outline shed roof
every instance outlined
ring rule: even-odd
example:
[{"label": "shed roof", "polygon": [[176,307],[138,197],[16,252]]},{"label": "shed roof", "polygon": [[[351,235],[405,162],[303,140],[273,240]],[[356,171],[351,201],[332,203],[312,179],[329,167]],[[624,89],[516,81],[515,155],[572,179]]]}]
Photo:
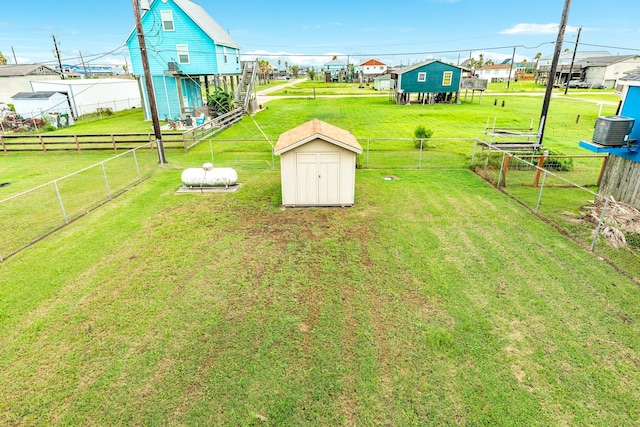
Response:
[{"label": "shed roof", "polygon": [[61,73],[56,70],[48,66],[41,64],[11,64],[7,65],[0,65],[0,77],[13,77],[17,76],[38,75],[58,75]]},{"label": "shed roof", "polygon": [[275,147],[274,154],[279,155],[305,144],[306,143],[316,139],[321,139],[328,142],[358,154],[362,153],[363,150],[354,135],[345,130],[317,119],[312,120],[281,134]]},{"label": "shed roof", "polygon": [[43,91],[39,92],[20,92],[10,98],[15,99],[23,99],[21,100],[30,99],[49,99],[54,95],[58,93],[65,95],[65,93],[56,91]]}]

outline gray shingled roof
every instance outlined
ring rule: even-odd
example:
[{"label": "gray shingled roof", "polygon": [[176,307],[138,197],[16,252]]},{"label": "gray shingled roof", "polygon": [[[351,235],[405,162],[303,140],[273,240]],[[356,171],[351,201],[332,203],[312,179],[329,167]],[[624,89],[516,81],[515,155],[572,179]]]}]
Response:
[{"label": "gray shingled roof", "polygon": [[60,73],[54,69],[42,64],[12,64],[8,65],[0,65],[0,77],[13,77],[17,76],[38,75],[55,75]]},{"label": "gray shingled roof", "polygon": [[63,92],[53,91],[43,91],[39,92],[20,92],[10,98],[15,99],[48,99],[54,95],[54,94],[59,93],[63,94]]}]

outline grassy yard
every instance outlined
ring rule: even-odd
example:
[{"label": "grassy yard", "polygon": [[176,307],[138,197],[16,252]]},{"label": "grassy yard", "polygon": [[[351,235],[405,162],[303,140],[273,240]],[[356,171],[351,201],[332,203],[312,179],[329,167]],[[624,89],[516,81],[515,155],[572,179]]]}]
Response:
[{"label": "grassy yard", "polygon": [[[447,168],[357,170],[356,205],[348,209],[282,209],[279,170],[266,167],[272,148],[248,117],[212,141],[218,166],[236,166],[243,186],[233,194],[176,195],[182,169],[210,161],[209,144],[203,143],[189,153],[169,152],[167,170],[0,264],[0,425],[349,425],[634,426],[640,424],[640,294],[638,285],[466,169],[469,145],[448,144]],[[497,106],[488,95],[481,104],[397,106],[382,98],[358,99],[325,98],[271,101],[254,119],[274,143],[282,131],[315,117],[346,128],[360,138],[411,138],[418,123],[434,129],[434,137],[481,137],[488,119],[502,126],[526,126],[539,116],[541,97],[497,97]],[[107,157],[110,153],[50,153],[0,156],[0,179],[13,181],[1,193],[40,184]],[[599,106],[592,102],[563,98],[552,101],[545,144],[568,153],[584,154],[577,140],[590,137]],[[548,204],[561,206],[566,194],[558,190]],[[637,254],[624,251],[625,263],[640,265]],[[139,122],[133,117],[121,117],[115,126]],[[605,105],[603,114],[613,114],[616,107]]]},{"label": "grassy yard", "polygon": [[[507,425],[637,425],[640,421],[639,398],[640,299],[637,286],[572,243],[464,168],[438,171],[358,171],[356,205],[350,209],[281,209],[278,171],[239,171],[243,187],[235,194],[176,196],[180,171],[168,171],[151,179],[113,202],[0,265],[0,424],[89,425]],[[399,179],[385,182],[387,174]]]}]

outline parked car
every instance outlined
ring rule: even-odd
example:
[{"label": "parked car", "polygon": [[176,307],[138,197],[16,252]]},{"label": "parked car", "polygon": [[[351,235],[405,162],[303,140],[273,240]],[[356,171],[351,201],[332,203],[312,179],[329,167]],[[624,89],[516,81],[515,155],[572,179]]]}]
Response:
[{"label": "parked car", "polygon": [[588,83],[578,80],[570,80],[568,84],[568,87],[571,88],[587,88],[589,87]]}]

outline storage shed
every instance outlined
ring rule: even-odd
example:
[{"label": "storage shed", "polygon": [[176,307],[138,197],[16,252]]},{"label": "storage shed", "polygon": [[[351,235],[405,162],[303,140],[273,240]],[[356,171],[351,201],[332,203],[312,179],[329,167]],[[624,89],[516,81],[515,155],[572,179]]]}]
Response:
[{"label": "storage shed", "polygon": [[[43,91],[41,92],[20,92],[11,97],[16,112],[22,117],[26,119],[37,118],[51,120],[52,124],[57,127],[63,127],[73,124],[73,119],[70,113],[69,102],[66,93],[54,91]],[[60,123],[60,117],[64,117],[64,124]]]},{"label": "storage shed", "polygon": [[363,151],[356,139],[350,132],[319,120],[315,119],[281,134],[273,153],[281,156],[282,203],[286,206],[350,206],[354,204],[356,156]]}]

